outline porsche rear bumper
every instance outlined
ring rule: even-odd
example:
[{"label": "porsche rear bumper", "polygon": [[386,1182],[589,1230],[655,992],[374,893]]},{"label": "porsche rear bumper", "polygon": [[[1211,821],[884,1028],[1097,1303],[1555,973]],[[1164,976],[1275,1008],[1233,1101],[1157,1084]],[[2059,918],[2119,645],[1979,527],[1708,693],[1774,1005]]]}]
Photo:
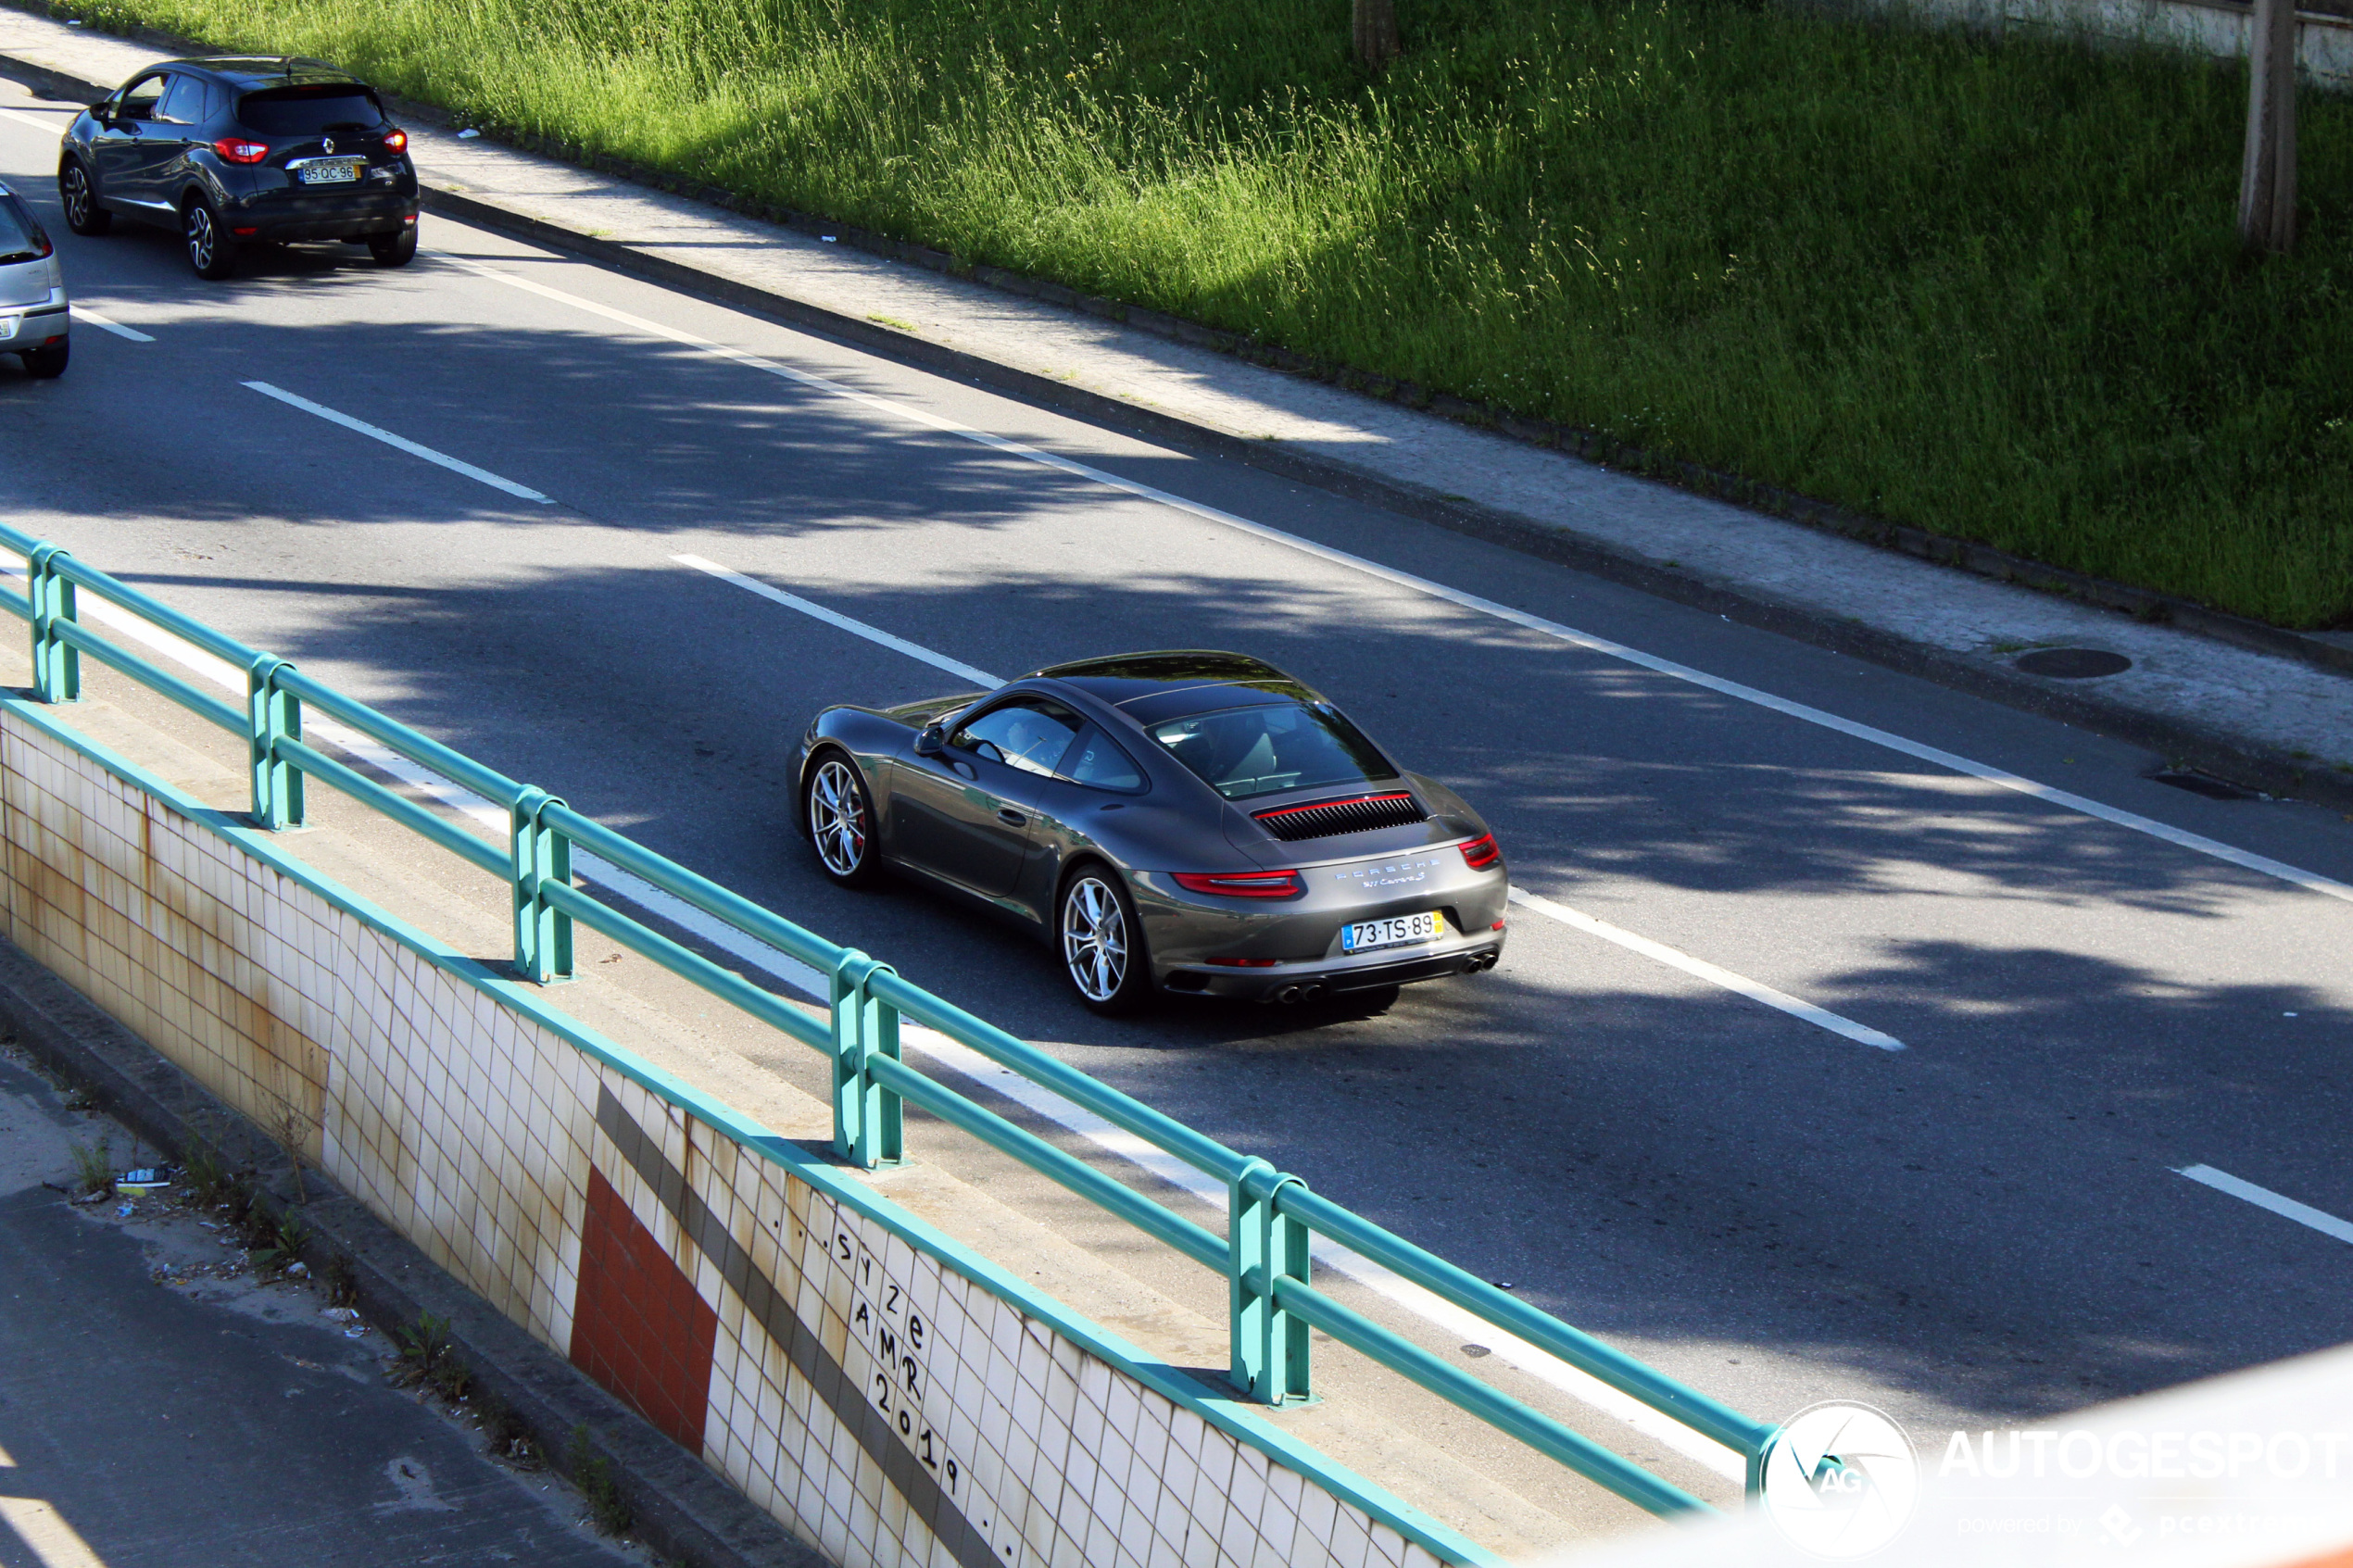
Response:
[{"label": "porsche rear bumper", "polygon": [[1245,1000],[1293,1002],[1485,971],[1495,966],[1503,947],[1502,934],[1487,934],[1480,939],[1439,946],[1371,953],[1333,963],[1327,960],[1247,968],[1183,964],[1154,968],[1161,989],[1170,994],[1206,996]]}]

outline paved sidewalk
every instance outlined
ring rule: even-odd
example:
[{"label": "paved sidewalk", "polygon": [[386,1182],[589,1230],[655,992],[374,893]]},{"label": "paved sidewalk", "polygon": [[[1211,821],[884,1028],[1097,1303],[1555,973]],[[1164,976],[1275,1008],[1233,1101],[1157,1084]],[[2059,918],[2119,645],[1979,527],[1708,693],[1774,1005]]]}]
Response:
[{"label": "paved sidewalk", "polygon": [[[722,298],[758,293],[840,333],[954,370],[1003,371],[990,380],[1092,412],[1133,412],[1164,439],[1191,434],[1227,453],[1314,475],[1466,531],[1516,533],[1519,543],[1679,598],[2127,738],[2159,753],[2269,787],[2353,804],[2353,676],[1994,581],[1773,518],[1088,314],[892,260],[621,179],[415,122],[413,152],[429,185],[461,195],[472,217],[513,227],[537,222],[540,238],[623,264],[692,270]],[[0,8],[0,57],[97,83],[115,83],[158,56],[158,49]],[[2133,660],[2130,671],[2099,679],[2059,680],[2020,671],[2022,653],[2057,646],[2110,650]]]},{"label": "paved sidewalk", "polygon": [[258,1284],[243,1255],[188,1210],[154,1198],[78,1205],[49,1185],[74,1185],[73,1148],[107,1141],[118,1165],[135,1157],[131,1135],[105,1119],[72,1110],[14,1047],[0,1047],[0,1568],[393,1568],[510,1563],[538,1568],[644,1568],[650,1556],[590,1533],[580,1496],[549,1473],[513,1470],[484,1456],[480,1436],[384,1380],[392,1348],[373,1329],[351,1338],[306,1284]]}]

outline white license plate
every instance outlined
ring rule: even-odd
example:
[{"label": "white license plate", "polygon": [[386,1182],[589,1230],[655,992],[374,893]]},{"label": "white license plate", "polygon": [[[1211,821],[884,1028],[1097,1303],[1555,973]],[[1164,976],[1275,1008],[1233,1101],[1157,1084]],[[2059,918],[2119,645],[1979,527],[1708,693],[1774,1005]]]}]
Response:
[{"label": "white license plate", "polygon": [[1426,912],[1348,924],[1342,928],[1341,951],[1350,953],[1429,941],[1444,934],[1443,917],[1436,912]]},{"label": "white license plate", "polygon": [[8,341],[13,339],[17,334],[20,319],[16,317],[0,317],[0,341]]},{"label": "white license plate", "polygon": [[304,164],[299,171],[300,182],[307,184],[357,182],[359,178],[362,165],[359,160],[313,161]]}]

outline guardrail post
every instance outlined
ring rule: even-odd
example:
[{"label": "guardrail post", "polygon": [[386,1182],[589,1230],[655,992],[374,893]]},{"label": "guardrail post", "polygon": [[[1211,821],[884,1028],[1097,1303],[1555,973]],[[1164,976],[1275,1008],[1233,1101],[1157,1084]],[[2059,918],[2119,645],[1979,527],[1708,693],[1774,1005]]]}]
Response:
[{"label": "guardrail post", "polygon": [[540,892],[544,884],[571,884],[571,841],[540,821],[547,808],[565,803],[535,787],[525,787],[510,810],[516,972],[539,985],[571,978],[573,972],[572,917],[549,904]]},{"label": "guardrail post", "polygon": [[266,652],[257,655],[248,671],[249,743],[252,774],[252,815],[256,824],[272,833],[302,825],[304,815],[304,775],[300,769],[277,756],[276,744],[280,739],[301,739],[301,709],[299,698],[276,687],[278,671],[294,668],[291,663]]},{"label": "guardrail post", "polygon": [[857,949],[849,949],[836,963],[833,979],[835,1151],[837,1156],[864,1169],[903,1163],[903,1104],[900,1095],[875,1081],[866,1064],[875,1054],[900,1060],[899,1010],[869,993],[869,981],[875,973],[896,972]]},{"label": "guardrail post", "polygon": [[1312,1399],[1309,1323],[1280,1308],[1276,1299],[1276,1281],[1285,1276],[1305,1283],[1311,1274],[1310,1233],[1302,1223],[1277,1213],[1277,1196],[1286,1185],[1306,1186],[1300,1178],[1281,1173],[1264,1160],[1252,1159],[1229,1183],[1231,1383],[1259,1402],[1277,1406]]},{"label": "guardrail post", "polygon": [[33,685],[37,699],[46,704],[79,700],[79,651],[57,636],[53,629],[57,621],[71,622],[78,620],[74,584],[54,570],[53,560],[69,553],[57,544],[42,543],[28,553],[27,596],[30,613]]}]

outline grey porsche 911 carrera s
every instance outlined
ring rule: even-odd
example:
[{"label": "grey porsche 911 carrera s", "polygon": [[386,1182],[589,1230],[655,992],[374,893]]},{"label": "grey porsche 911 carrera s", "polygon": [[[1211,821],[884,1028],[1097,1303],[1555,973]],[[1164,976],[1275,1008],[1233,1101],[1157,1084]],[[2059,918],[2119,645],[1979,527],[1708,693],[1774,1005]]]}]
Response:
[{"label": "grey porsche 911 carrera s", "polygon": [[1232,653],[1175,649],[1054,665],[998,688],[885,709],[836,706],[820,712],[802,741],[799,819],[825,874],[842,885],[866,884],[887,866],[1004,913],[1053,947],[1082,999],[1098,1011],[1126,1012],[1159,992],[1290,1001],[1491,969],[1504,947],[1508,878],[1499,847],[1478,816],[1444,784],[1404,771],[1318,693],[1261,660]]}]

